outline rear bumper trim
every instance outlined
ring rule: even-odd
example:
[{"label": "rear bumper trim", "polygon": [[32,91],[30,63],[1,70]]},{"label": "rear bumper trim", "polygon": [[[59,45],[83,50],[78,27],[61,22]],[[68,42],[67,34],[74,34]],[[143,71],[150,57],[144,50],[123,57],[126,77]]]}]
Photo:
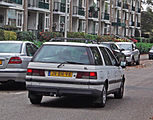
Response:
[{"label": "rear bumper trim", "polygon": [[57,80],[59,81],[55,80],[40,80],[30,79],[26,79],[26,81],[31,82],[36,82],[49,83],[55,83],[68,84],[72,84],[85,85],[104,85],[104,82],[102,81],[92,81],[88,82],[82,81],[63,81]]},{"label": "rear bumper trim", "polygon": [[101,91],[94,89],[89,89],[73,88],[57,87],[49,86],[51,87],[41,86],[27,85],[27,90],[31,92],[35,92],[36,94],[47,95],[55,94],[60,96],[65,95],[88,95],[97,96],[101,94]]}]

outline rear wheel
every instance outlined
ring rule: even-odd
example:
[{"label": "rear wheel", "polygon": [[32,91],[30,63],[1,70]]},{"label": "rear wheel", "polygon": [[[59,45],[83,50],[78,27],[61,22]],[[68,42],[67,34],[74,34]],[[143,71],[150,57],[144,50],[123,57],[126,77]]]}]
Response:
[{"label": "rear wheel", "polygon": [[138,62],[137,60],[136,65],[140,65],[140,57],[139,55]]},{"label": "rear wheel", "polygon": [[42,95],[37,95],[31,92],[29,92],[29,98],[31,103],[34,104],[40,104],[42,99]]},{"label": "rear wheel", "polygon": [[124,82],[122,82],[120,87],[118,91],[114,93],[114,98],[118,99],[122,99],[123,98],[124,90]]},{"label": "rear wheel", "polygon": [[105,107],[106,102],[107,98],[107,91],[105,86],[104,86],[100,96],[97,98],[96,102],[94,102],[94,105],[97,107]]}]

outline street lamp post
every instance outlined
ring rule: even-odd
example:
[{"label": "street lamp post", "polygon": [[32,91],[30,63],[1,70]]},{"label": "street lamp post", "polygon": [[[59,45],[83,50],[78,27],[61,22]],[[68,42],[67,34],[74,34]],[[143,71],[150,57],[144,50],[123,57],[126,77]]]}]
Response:
[{"label": "street lamp post", "polygon": [[64,34],[64,38],[67,38],[67,11],[68,7],[67,4],[67,0],[66,0],[65,5],[65,27]]}]

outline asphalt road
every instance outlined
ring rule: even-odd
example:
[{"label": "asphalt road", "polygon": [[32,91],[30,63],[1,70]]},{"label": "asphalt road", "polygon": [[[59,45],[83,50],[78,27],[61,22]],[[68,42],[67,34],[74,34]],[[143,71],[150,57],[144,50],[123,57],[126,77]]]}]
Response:
[{"label": "asphalt road", "polygon": [[140,66],[127,67],[125,71],[126,77],[126,82],[125,95],[123,99],[119,100],[112,97],[114,96],[108,96],[107,104],[106,104],[105,108],[94,108],[91,104],[90,98],[80,98],[76,97],[60,98],[56,98],[44,97],[42,104],[38,105],[31,105],[27,97],[27,92],[21,84],[8,86],[0,85],[0,120],[149,120],[153,120],[153,65],[153,61],[148,61],[146,55],[141,56],[142,61]]}]

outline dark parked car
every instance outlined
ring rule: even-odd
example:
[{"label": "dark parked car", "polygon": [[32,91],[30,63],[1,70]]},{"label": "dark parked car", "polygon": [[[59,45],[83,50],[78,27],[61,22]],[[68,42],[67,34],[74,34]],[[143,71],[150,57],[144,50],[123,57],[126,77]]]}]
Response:
[{"label": "dark parked car", "polygon": [[149,52],[149,59],[153,59],[153,45]]},{"label": "dark parked car", "polygon": [[118,60],[120,64],[121,61],[125,61],[124,62],[126,61],[126,57],[125,57],[124,53],[122,53],[118,45],[117,45],[113,42],[102,42],[102,44],[106,46],[112,50],[112,51]]}]

